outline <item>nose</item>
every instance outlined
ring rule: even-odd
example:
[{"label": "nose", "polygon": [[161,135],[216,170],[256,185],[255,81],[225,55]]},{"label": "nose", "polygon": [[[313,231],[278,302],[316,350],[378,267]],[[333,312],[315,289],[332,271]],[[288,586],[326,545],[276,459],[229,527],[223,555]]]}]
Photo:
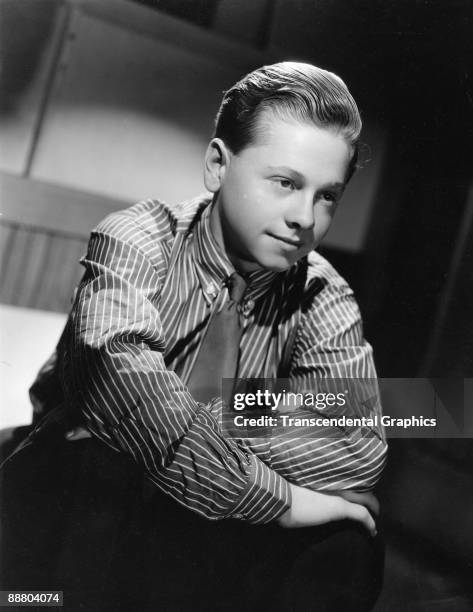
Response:
[{"label": "nose", "polygon": [[286,213],[285,220],[288,227],[299,231],[304,230],[311,230],[315,224],[313,197],[305,197],[300,193],[300,197],[292,201]]}]

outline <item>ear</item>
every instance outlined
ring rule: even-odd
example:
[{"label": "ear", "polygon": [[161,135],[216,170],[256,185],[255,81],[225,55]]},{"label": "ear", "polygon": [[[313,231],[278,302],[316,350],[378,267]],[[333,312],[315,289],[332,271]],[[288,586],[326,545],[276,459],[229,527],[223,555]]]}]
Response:
[{"label": "ear", "polygon": [[205,187],[209,192],[216,193],[220,188],[230,161],[231,154],[222,140],[218,138],[215,138],[210,141],[205,155],[204,178]]}]

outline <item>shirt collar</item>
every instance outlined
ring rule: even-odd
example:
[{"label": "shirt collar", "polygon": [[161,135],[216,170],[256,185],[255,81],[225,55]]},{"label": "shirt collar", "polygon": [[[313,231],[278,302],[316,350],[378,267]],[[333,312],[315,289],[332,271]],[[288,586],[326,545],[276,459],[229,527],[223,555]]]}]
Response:
[{"label": "shirt collar", "polygon": [[[202,200],[199,208],[202,212],[200,218],[194,227],[193,251],[197,274],[206,300],[210,303],[230,277],[236,270],[224,250],[218,243],[213,234],[210,225],[211,204],[212,200],[211,196],[205,196]],[[265,294],[273,284],[282,281],[289,271],[284,273],[278,273],[265,269],[258,269],[245,276],[248,282],[248,297],[255,300]]]},{"label": "shirt collar", "polygon": [[[197,271],[202,287],[204,294],[212,296],[212,288],[216,283],[219,287],[236,271],[225,252],[220,246],[213,235],[210,225],[211,202],[211,198],[208,197],[207,203],[202,212],[200,220],[196,223],[193,242],[194,256]],[[215,293],[219,290],[215,287]]]}]

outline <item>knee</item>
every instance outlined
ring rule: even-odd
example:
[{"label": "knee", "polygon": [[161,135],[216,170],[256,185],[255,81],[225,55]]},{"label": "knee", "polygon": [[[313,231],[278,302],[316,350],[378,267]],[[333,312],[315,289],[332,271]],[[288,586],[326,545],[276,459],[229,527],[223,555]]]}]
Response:
[{"label": "knee", "polygon": [[373,538],[364,530],[351,522],[347,522],[331,525],[316,534],[313,538],[308,534],[305,548],[295,561],[286,584],[285,610],[306,610],[314,607],[318,610],[331,611],[346,609],[353,611],[371,610],[381,590],[384,566],[384,544],[381,534]]}]

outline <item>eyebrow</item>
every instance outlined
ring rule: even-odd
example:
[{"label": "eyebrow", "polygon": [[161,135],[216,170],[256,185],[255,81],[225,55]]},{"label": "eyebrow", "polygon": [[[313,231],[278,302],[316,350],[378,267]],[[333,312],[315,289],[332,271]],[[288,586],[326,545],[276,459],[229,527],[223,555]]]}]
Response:
[{"label": "eyebrow", "polygon": [[343,190],[345,187],[345,183],[341,182],[333,182],[335,183],[330,183],[326,185],[326,188],[330,189],[339,190],[339,189]]},{"label": "eyebrow", "polygon": [[268,165],[267,170],[274,172],[293,175],[291,176],[301,181],[305,180],[304,179],[304,176],[300,173],[298,171],[286,166],[279,166],[275,167],[273,166],[269,166]]},{"label": "eyebrow", "polygon": [[[290,175],[294,178],[302,182],[305,180],[305,176],[298,171],[286,166],[276,166],[278,167],[271,166],[267,166],[267,170],[274,172],[286,174]],[[341,182],[328,183],[328,184],[324,186],[325,189],[342,190],[345,188],[345,183]]]}]

